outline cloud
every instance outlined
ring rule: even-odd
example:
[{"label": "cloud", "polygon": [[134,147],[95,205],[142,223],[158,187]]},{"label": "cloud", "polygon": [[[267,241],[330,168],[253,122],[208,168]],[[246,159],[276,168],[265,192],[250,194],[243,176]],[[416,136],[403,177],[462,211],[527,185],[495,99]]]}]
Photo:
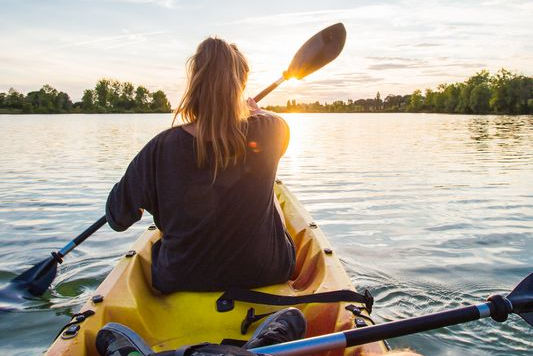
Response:
[{"label": "cloud", "polygon": [[461,62],[457,62],[455,63],[451,63],[439,65],[442,67],[442,66],[449,67],[471,68],[483,68],[487,66],[487,64],[485,63],[475,63]]},{"label": "cloud", "polygon": [[377,56],[369,56],[364,58],[378,61],[391,61],[410,62],[418,62],[421,60],[413,58],[397,57]]},{"label": "cloud", "polygon": [[168,8],[175,8],[178,2],[178,0],[112,0],[110,1],[117,2],[125,3],[144,4],[152,4],[163,7]]},{"label": "cloud", "polygon": [[307,84],[308,86],[317,88],[326,87],[330,89],[330,90],[334,87],[350,87],[354,84],[359,83],[372,83],[379,82],[383,81],[383,78],[363,75],[358,78],[334,79],[329,79],[321,80],[311,83]]},{"label": "cloud", "polygon": [[127,33],[120,35],[110,36],[91,39],[83,41],[76,41],[59,46],[53,49],[75,47],[99,47],[107,49],[121,47],[139,43],[147,41],[149,37],[158,36],[169,32],[163,31],[154,31],[152,32],[131,33]]},{"label": "cloud", "polygon": [[388,62],[369,65],[367,68],[370,70],[377,70],[400,69],[413,69],[436,68],[448,67],[467,68],[483,68],[487,66],[487,63],[463,61],[449,62],[447,57],[440,57],[439,59],[423,60],[414,60],[403,61],[408,63],[402,63]]},{"label": "cloud", "polygon": [[230,22],[225,24],[242,24],[265,25],[288,25],[293,26],[298,24],[330,22],[334,21],[359,19],[361,20],[372,21],[373,19],[386,18],[393,15],[393,10],[394,6],[388,5],[363,5],[350,8],[327,10],[282,13],[273,15],[259,16],[248,17]]},{"label": "cloud", "polygon": [[337,90],[346,90],[351,88],[355,85],[359,86],[361,84],[369,84],[382,82],[385,78],[370,75],[366,73],[351,73],[348,72],[344,73],[338,73],[331,77],[333,78],[321,79],[315,80],[304,84],[307,89],[316,92],[329,92]]},{"label": "cloud", "polygon": [[442,44],[432,43],[418,43],[420,44],[415,44],[414,47],[435,47],[442,46]]},{"label": "cloud", "polygon": [[368,66],[368,69],[373,70],[378,70],[397,69],[412,68],[413,66],[408,64],[394,63],[383,63],[381,64],[377,64]]}]

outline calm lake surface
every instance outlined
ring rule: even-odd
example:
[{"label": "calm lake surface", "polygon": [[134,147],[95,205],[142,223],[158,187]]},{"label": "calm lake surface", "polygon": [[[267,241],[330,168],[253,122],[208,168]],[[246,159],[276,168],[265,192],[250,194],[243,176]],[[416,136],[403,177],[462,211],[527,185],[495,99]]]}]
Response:
[{"label": "calm lake surface", "polygon": [[[299,199],[326,233],[358,289],[369,288],[376,298],[373,316],[379,323],[484,301],[492,293],[507,293],[524,277],[533,271],[533,117],[463,116],[427,114],[286,114],[292,136],[290,146],[280,165],[278,175]],[[107,194],[138,150],[153,136],[170,125],[170,114],[146,115],[56,115],[0,116],[0,285],[67,242],[103,215]],[[140,233],[152,220],[146,213],[144,219],[125,232],[118,233],[105,226],[67,257],[45,301],[28,303],[24,311],[0,314],[0,354],[40,354],[47,348],[59,330],[88,298]],[[530,355],[533,349],[533,334],[516,315],[509,322],[498,324],[489,319],[421,334],[389,340],[393,347],[410,347],[426,355]]]}]

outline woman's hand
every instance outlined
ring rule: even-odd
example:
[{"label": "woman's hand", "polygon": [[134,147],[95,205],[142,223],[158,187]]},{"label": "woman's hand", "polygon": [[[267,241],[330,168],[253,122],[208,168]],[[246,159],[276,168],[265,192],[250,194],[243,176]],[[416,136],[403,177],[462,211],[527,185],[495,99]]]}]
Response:
[{"label": "woman's hand", "polygon": [[263,111],[257,104],[254,99],[250,97],[250,98],[247,99],[247,104],[251,115],[255,115],[263,112]]}]

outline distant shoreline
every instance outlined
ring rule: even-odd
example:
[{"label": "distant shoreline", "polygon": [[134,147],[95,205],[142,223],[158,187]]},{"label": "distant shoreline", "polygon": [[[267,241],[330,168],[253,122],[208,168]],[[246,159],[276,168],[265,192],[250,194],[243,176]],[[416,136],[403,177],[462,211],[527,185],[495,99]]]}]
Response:
[{"label": "distant shoreline", "polygon": [[[335,100],[331,103],[325,102],[297,103],[295,99],[287,100],[286,105],[266,105],[264,109],[278,113],[427,113],[489,115],[524,115],[533,114],[533,78],[520,75],[502,69],[493,75],[484,69],[463,82],[439,85],[436,90],[426,89],[424,93],[420,90],[415,90],[412,94],[406,95],[390,94],[383,98],[379,92],[372,98],[361,99]],[[25,95],[12,88],[6,93],[0,92],[0,114],[34,114],[93,113],[97,114],[112,113],[170,113],[173,109],[162,89],[152,93],[143,86],[135,87],[132,83],[106,79],[100,79],[94,88],[85,90],[81,101],[73,103],[68,94],[57,90],[46,84],[40,90],[30,92]]]},{"label": "distant shoreline", "polygon": [[81,112],[83,111],[75,112],[59,112],[43,113],[39,113],[31,112],[33,113],[22,112],[22,110],[10,111],[6,111],[0,108],[0,115],[75,115],[79,114],[86,115],[91,115],[95,114],[99,115],[118,114],[122,114],[120,115],[127,114],[171,114],[173,111],[163,112]]},{"label": "distant shoreline", "polygon": [[0,92],[0,113],[15,114],[53,114],[76,113],[166,113],[172,112],[170,103],[162,90],[158,90],[152,93],[144,86],[135,87],[132,83],[106,79],[100,79],[93,89],[85,89],[81,101],[73,103],[69,95],[46,84],[39,91],[31,91],[25,95],[12,88],[6,93]]},{"label": "distant shoreline", "polygon": [[[385,111],[378,112],[374,111],[373,112],[367,111],[369,112],[274,112],[278,114],[424,114],[447,115],[476,116],[508,116],[512,117],[519,116],[533,116],[533,114],[517,114],[495,113],[487,113],[483,114],[477,113],[457,113],[435,112],[425,112]],[[57,115],[119,115],[136,114],[134,115],[143,114],[170,114],[173,112],[111,112],[97,113],[93,112],[89,113],[83,112],[50,113],[34,113],[12,112],[4,112],[0,111],[0,116],[5,115],[29,116],[42,115],[50,116]]]}]

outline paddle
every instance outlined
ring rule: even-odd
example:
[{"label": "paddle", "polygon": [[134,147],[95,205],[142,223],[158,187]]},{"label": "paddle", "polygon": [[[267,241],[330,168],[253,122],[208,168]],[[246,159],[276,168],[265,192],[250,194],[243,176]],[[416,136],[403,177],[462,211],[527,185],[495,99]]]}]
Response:
[{"label": "paddle", "polygon": [[11,300],[22,299],[29,296],[40,296],[46,291],[56,276],[57,268],[57,264],[63,262],[61,259],[106,223],[106,216],[102,217],[61,249],[56,252],[52,252],[50,257],[38,263],[10,281],[8,285],[0,291],[0,299],[6,299]]},{"label": "paddle", "polygon": [[329,350],[346,348],[371,342],[434,329],[476,320],[490,316],[496,321],[501,322],[505,321],[510,313],[518,314],[531,326],[533,326],[533,273],[521,281],[510,294],[505,297],[498,295],[491,296],[486,303],[449,310],[428,315],[340,332],[269,346],[252,349],[252,352],[274,355],[282,355],[287,356],[312,354]]},{"label": "paddle", "polygon": [[313,36],[309,40],[303,44],[294,56],[288,68],[278,80],[274,82],[255,97],[254,100],[258,102],[282,83],[291,78],[301,79],[321,68],[336,58],[341,52],[344,46],[346,38],[346,31],[343,23],[338,23],[324,29]]}]

